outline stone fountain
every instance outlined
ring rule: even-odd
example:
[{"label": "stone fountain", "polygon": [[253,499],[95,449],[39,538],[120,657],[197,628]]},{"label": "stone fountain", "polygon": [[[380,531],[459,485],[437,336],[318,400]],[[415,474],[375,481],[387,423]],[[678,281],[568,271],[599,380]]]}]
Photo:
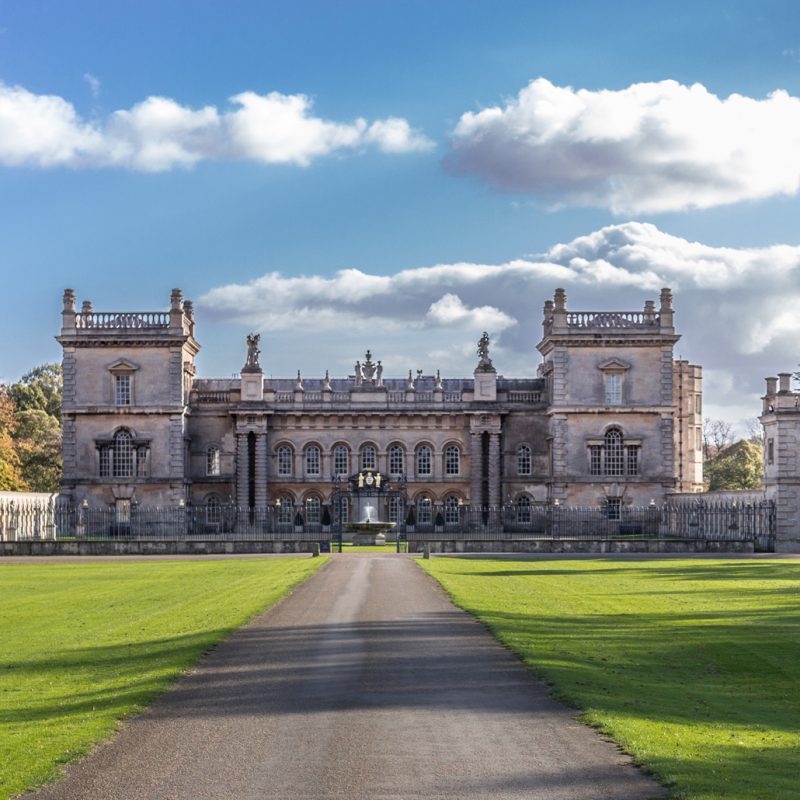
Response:
[{"label": "stone fountain", "polygon": [[386,541],[386,533],[396,528],[396,523],[380,520],[375,506],[370,502],[372,498],[364,497],[355,504],[359,521],[345,523],[344,528],[353,535],[353,544],[360,545],[384,545]]}]

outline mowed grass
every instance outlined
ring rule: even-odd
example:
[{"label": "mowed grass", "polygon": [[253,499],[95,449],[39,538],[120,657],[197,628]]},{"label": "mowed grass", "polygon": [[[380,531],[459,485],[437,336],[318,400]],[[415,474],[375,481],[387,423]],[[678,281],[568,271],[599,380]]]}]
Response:
[{"label": "mowed grass", "polygon": [[800,562],[772,560],[477,560],[439,558],[419,563],[444,586],[457,604],[476,615],[497,637],[551,684],[555,695],[583,711],[582,719],[606,732],[669,787],[674,798],[777,800],[800,799]]},{"label": "mowed grass", "polygon": [[326,559],[279,558],[230,560],[40,564],[0,564],[0,798],[4,799],[58,776],[59,765],[79,756],[112,733],[119,719],[141,709],[197,660],[201,654],[261,610],[269,606],[323,564]]}]

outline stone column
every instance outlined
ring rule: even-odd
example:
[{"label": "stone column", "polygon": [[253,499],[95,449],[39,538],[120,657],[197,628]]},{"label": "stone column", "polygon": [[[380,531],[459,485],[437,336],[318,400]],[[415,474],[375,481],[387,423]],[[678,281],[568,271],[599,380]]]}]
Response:
[{"label": "stone column", "polygon": [[259,508],[264,508],[267,503],[267,437],[266,433],[260,433],[256,435],[255,448],[255,505]]},{"label": "stone column", "polygon": [[477,431],[471,431],[470,436],[470,505],[474,508],[478,508],[483,505],[482,488],[484,467],[483,462],[482,433]]},{"label": "stone column", "polygon": [[236,503],[241,508],[247,508],[249,504],[249,476],[248,441],[248,437],[246,433],[241,433],[236,435],[236,459],[237,463],[236,480]]},{"label": "stone column", "polygon": [[488,466],[488,503],[492,506],[498,506],[502,503],[501,486],[501,464],[500,433],[490,433],[489,437]]}]

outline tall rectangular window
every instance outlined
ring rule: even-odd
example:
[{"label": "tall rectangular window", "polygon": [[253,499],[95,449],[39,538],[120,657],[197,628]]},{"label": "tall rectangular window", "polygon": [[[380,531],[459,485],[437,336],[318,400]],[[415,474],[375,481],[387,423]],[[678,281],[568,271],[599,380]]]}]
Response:
[{"label": "tall rectangular window", "polygon": [[630,445],[626,447],[627,455],[627,476],[634,476],[638,475],[639,461],[639,445]]},{"label": "tall rectangular window", "polygon": [[598,475],[602,474],[602,447],[598,445],[592,445],[590,448],[590,475]]},{"label": "tall rectangular window", "polygon": [[768,464],[774,464],[774,440],[771,438],[767,440],[767,458]]},{"label": "tall rectangular window", "polygon": [[99,450],[99,473],[101,477],[109,477],[111,473],[110,462],[110,447],[101,447]]},{"label": "tall rectangular window", "polygon": [[622,402],[622,375],[618,373],[604,374],[605,402],[606,405],[620,405]]},{"label": "tall rectangular window", "polygon": [[115,385],[115,404],[119,406],[126,406],[131,404],[131,375],[114,375]]},{"label": "tall rectangular window", "polygon": [[607,516],[610,521],[619,521],[621,517],[621,498],[607,498],[606,505]]}]

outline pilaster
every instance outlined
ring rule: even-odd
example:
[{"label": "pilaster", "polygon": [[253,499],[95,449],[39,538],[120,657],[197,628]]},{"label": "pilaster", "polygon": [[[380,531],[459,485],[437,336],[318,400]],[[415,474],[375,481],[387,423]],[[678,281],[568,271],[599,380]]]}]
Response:
[{"label": "pilaster", "polygon": [[236,499],[237,505],[241,508],[248,508],[249,480],[248,437],[246,433],[236,433]]},{"label": "pilaster", "polygon": [[470,431],[470,503],[474,508],[483,505],[482,488],[484,468],[483,461],[482,434],[478,431]]},{"label": "pilaster", "polygon": [[267,504],[267,437],[266,433],[256,434],[255,449],[255,505],[259,508],[264,508]]},{"label": "pilaster", "polygon": [[501,488],[501,458],[500,437],[500,433],[489,433],[489,439],[488,462],[488,502],[490,506],[500,506],[502,501]]}]

